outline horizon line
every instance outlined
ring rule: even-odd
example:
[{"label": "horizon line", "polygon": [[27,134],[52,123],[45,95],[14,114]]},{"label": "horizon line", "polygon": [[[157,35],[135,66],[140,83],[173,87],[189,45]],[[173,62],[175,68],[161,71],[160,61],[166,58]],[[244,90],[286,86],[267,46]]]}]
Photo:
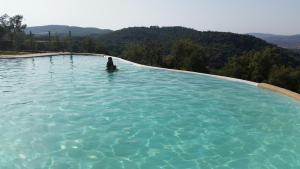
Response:
[{"label": "horizon line", "polygon": [[141,26],[132,26],[120,28],[119,29],[101,28],[93,26],[85,26],[75,25],[57,24],[46,24],[44,25],[27,25],[27,27],[25,28],[34,27],[52,26],[67,26],[71,27],[88,28],[94,28],[103,30],[107,30],[116,31],[128,28],[141,27],[149,28],[153,26],[156,26],[160,28],[169,27],[181,27],[186,28],[193,29],[197,31],[204,32],[220,32],[231,33],[248,35],[255,34],[263,34],[277,36],[300,36],[300,33],[292,34],[287,34],[275,33],[257,32],[251,32],[243,33],[231,31],[227,31],[213,30],[201,30],[191,27],[184,26],[180,25],[163,26],[157,25],[145,26],[147,25]]}]

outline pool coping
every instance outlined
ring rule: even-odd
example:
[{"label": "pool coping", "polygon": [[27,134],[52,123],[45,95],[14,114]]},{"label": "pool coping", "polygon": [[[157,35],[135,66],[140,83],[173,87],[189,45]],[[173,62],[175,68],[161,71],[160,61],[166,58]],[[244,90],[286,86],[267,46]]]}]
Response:
[{"label": "pool coping", "polygon": [[257,87],[264,89],[271,90],[271,91],[279,93],[290,97],[300,101],[300,94],[297,93],[283,88],[269,84],[265,83],[259,83]]},{"label": "pool coping", "polygon": [[250,81],[235,78],[223,76],[209,74],[182,70],[164,68],[145,65],[140,64],[123,59],[118,57],[106,55],[105,54],[85,53],[81,53],[61,52],[55,52],[51,53],[47,52],[45,53],[35,53],[31,54],[15,55],[0,55],[0,59],[9,59],[24,58],[45,57],[63,55],[90,55],[95,56],[110,57],[141,67],[151,68],[152,69],[165,70],[184,73],[194,74],[212,77],[225,80],[242,83],[258,87],[258,88],[265,89],[282,94],[289,97],[300,101],[300,94],[280,87],[265,83],[258,83]]}]

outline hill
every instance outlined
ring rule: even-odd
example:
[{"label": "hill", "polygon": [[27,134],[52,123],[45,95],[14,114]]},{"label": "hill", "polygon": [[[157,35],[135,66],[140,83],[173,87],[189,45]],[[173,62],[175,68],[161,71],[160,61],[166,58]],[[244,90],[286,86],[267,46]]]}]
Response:
[{"label": "hill", "polygon": [[99,37],[98,40],[105,44],[107,52],[112,55],[116,55],[131,61],[143,64],[169,68],[185,70],[215,74],[238,78],[258,82],[265,82],[286,88],[300,93],[300,54],[290,50],[282,48],[250,35],[245,35],[223,32],[203,32],[192,29],[181,27],[132,27],[112,32]]},{"label": "hill", "polygon": [[30,31],[34,34],[41,35],[47,35],[50,30],[52,34],[56,34],[62,36],[67,36],[69,31],[71,31],[73,36],[85,36],[94,34],[101,35],[106,34],[112,32],[112,30],[106,29],[102,29],[90,27],[79,27],[75,26],[59,25],[47,25],[43,26],[39,26],[29,27],[25,29],[25,31],[28,35]]},{"label": "hill", "polygon": [[264,40],[270,43],[275,44],[281,47],[286,48],[296,49],[300,49],[300,35],[293,35],[289,36],[283,35],[265,34],[259,33],[253,33],[249,34],[252,35],[256,37]]},{"label": "hill", "polygon": [[[250,35],[244,35],[232,33],[222,32],[216,32],[208,31],[204,32],[182,27],[159,27],[153,26],[151,27],[135,27],[127,28],[112,32],[104,35],[99,38],[107,47],[110,54],[115,55],[121,55],[128,45],[136,43],[145,44],[153,43],[157,44],[162,51],[162,55],[167,55],[171,54],[174,43],[180,40],[186,39],[190,40],[194,43],[206,49],[206,54],[209,55],[209,67],[216,69],[223,67],[226,63],[230,57],[237,56],[250,51],[259,51],[267,47],[277,47],[258,38],[254,37]],[[292,52],[282,49],[280,49],[281,54],[287,62],[298,65],[300,61],[300,56]]]}]

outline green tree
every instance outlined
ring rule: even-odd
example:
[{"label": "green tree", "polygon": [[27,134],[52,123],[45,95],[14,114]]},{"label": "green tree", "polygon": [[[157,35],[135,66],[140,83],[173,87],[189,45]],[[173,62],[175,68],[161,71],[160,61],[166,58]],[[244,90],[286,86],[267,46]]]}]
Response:
[{"label": "green tree", "polygon": [[274,66],[271,71],[271,72],[269,76],[268,82],[277,86],[283,87],[297,92],[300,92],[300,70],[299,68],[297,69],[287,66]]},{"label": "green tree", "polygon": [[195,43],[190,40],[180,40],[176,42],[175,43],[171,52],[173,56],[174,56],[173,61],[174,68],[176,68],[194,71],[201,72],[208,72],[207,66],[209,57],[208,58],[208,53],[205,48],[201,47]]},{"label": "green tree", "polygon": [[103,54],[107,52],[106,47],[103,43],[99,42],[96,43],[95,51],[96,53]]},{"label": "green tree", "polygon": [[209,59],[204,48],[196,48],[191,54],[188,60],[189,60],[188,64],[184,67],[188,67],[188,70],[199,72],[206,73],[210,72],[209,71],[207,67]]},{"label": "green tree", "polygon": [[9,27],[11,31],[15,33],[18,32],[24,32],[25,28],[26,30],[27,25],[22,23],[23,19],[23,16],[21,15],[16,15],[14,16],[9,18]]},{"label": "green tree", "polygon": [[89,37],[87,37],[83,40],[82,47],[85,53],[86,52],[92,53],[96,51],[96,45],[95,41],[91,38]]},{"label": "green tree", "polygon": [[252,58],[251,59],[249,66],[251,70],[251,80],[258,82],[261,82],[267,79],[268,79],[269,74],[273,66],[276,66],[280,64],[280,58],[278,52],[273,48],[267,48],[260,52],[256,52]]},{"label": "green tree", "polygon": [[185,60],[187,60],[197,47],[191,40],[180,40],[176,42],[175,42],[172,49],[172,52],[171,52],[174,57],[174,68],[185,69],[186,69],[186,65]]},{"label": "green tree", "polygon": [[167,56],[163,56],[162,59],[162,66],[168,68],[174,68],[175,66],[175,57],[172,55],[165,55]]},{"label": "green tree", "polygon": [[242,56],[238,57],[237,56],[230,58],[229,59],[226,65],[219,71],[218,70],[218,74],[242,79],[251,80],[251,71],[249,67],[250,62],[252,55],[253,57],[253,52],[247,52],[249,53],[244,53]]},{"label": "green tree", "polygon": [[146,58],[146,54],[145,56],[146,50],[146,49],[144,45],[137,43],[130,43],[130,44],[126,46],[125,50],[123,51],[122,56],[125,59],[127,59],[134,62],[145,64],[147,63]]},{"label": "green tree", "polygon": [[[144,43],[145,51],[145,59],[144,57],[146,63],[148,64],[156,66],[161,66],[162,62],[163,49],[161,44],[157,41],[147,41]],[[155,28],[156,27],[152,28],[155,29]]]},{"label": "green tree", "polygon": [[6,14],[5,14],[0,17],[0,49],[5,50],[9,50],[7,49],[12,48],[12,42],[10,36],[10,31],[9,16]]},{"label": "green tree", "polygon": [[[10,17],[6,14],[5,14],[0,17],[0,37],[2,41],[6,40],[7,41],[11,41],[15,50],[19,50],[22,46],[26,38],[24,31],[26,27],[26,25],[22,23],[23,19],[23,16],[21,15],[16,15],[12,17]],[[6,36],[7,39],[2,39]]]},{"label": "green tree", "polygon": [[0,19],[0,27],[3,28],[4,32],[9,32],[10,30],[10,17],[6,14],[5,14],[1,16]]}]

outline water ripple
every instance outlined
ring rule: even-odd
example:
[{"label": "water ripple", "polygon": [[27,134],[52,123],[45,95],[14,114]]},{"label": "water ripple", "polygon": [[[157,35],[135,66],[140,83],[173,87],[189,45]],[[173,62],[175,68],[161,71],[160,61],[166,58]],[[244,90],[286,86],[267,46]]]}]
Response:
[{"label": "water ripple", "polygon": [[300,113],[300,104],[284,96],[247,85],[204,76],[141,68],[115,60],[120,71],[108,74],[105,70],[106,60],[100,57],[80,56],[61,56],[30,59],[0,60],[0,132],[0,168],[14,168],[63,169],[68,168],[105,169],[198,169],[202,168],[227,169],[288,168],[293,169],[300,168],[300,125],[299,121]]}]

